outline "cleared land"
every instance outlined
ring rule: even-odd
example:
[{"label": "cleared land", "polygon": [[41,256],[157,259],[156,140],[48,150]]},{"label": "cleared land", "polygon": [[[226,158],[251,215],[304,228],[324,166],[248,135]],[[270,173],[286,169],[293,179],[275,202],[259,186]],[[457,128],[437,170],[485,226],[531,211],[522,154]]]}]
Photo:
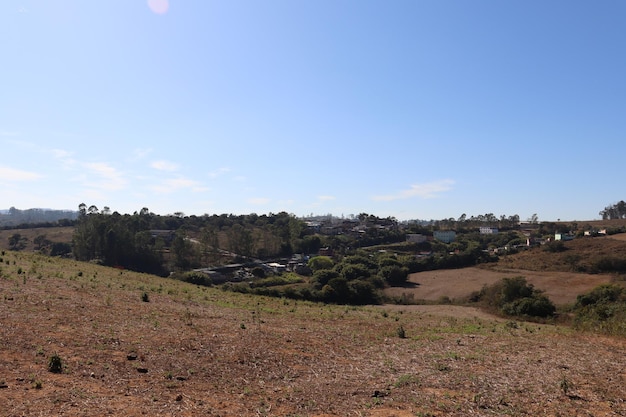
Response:
[{"label": "cleared land", "polygon": [[494,270],[475,267],[460,269],[430,271],[412,274],[409,278],[409,285],[401,288],[397,287],[386,289],[386,294],[392,296],[400,296],[405,295],[412,296],[414,300],[421,300],[436,301],[444,297],[459,301],[465,300],[474,291],[478,291],[485,285],[491,285],[506,277],[512,277],[523,276],[538,289],[543,290],[548,297],[558,306],[575,302],[577,295],[587,292],[599,285],[613,281],[613,276],[597,274],[584,274],[564,272],[546,272],[523,270]]},{"label": "cleared land", "polygon": [[[156,277],[30,254],[8,252],[2,256],[0,280],[0,416],[43,415],[90,416],[112,415],[211,416],[481,416],[502,415],[521,416],[626,415],[626,372],[624,368],[626,340],[572,332],[567,327],[515,322],[493,318],[476,310],[457,306],[365,307],[332,306],[235,294]],[[50,373],[47,368],[50,357],[56,354],[63,360],[63,373]],[[399,338],[400,325],[405,337]]]}]

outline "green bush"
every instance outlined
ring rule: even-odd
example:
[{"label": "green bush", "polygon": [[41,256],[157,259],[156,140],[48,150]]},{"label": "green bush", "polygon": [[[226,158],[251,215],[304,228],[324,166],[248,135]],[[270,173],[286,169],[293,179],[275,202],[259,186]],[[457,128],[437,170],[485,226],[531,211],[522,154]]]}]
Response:
[{"label": "green bush", "polygon": [[577,297],[577,301],[574,307],[575,318],[573,323],[575,328],[583,330],[598,331],[602,333],[622,336],[626,335],[626,289],[614,284],[605,284],[595,288],[587,294],[582,294]]},{"label": "green bush", "polygon": [[504,278],[500,281],[490,286],[486,286],[478,293],[473,293],[470,297],[470,301],[477,302],[482,302],[486,307],[498,309],[501,313],[512,316],[547,317],[554,315],[556,308],[549,298],[544,295],[531,284],[528,284],[524,277],[514,277],[512,278]]},{"label": "green bush", "polygon": [[211,278],[205,273],[194,271],[174,275],[173,278],[178,279],[182,281],[196,285],[205,286],[211,286],[212,282]]},{"label": "green bush", "polygon": [[49,358],[48,363],[48,371],[54,373],[62,373],[63,371],[63,362],[59,355],[55,354]]},{"label": "green bush", "polygon": [[388,283],[393,286],[398,286],[406,283],[408,276],[409,272],[408,268],[397,265],[390,265],[379,268],[379,275]]},{"label": "green bush", "polygon": [[328,283],[331,279],[339,277],[339,273],[337,271],[324,269],[322,270],[318,270],[314,272],[313,277],[313,281],[317,283],[320,289],[321,288]]},{"label": "green bush", "polygon": [[514,316],[548,317],[554,315],[556,309],[553,303],[546,297],[542,295],[520,298],[513,301],[502,306],[502,310],[505,314]]},{"label": "green bush", "polygon": [[323,270],[330,269],[334,266],[334,262],[330,257],[326,256],[317,256],[310,258],[306,265],[315,272],[319,270]]}]

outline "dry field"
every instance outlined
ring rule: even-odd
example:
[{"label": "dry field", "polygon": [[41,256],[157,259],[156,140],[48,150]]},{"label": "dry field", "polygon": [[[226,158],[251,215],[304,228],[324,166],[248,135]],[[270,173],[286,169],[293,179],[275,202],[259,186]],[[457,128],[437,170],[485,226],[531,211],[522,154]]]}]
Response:
[{"label": "dry field", "polygon": [[31,252],[36,249],[33,242],[35,238],[41,235],[45,236],[49,240],[53,242],[67,243],[71,243],[74,230],[74,227],[52,227],[50,228],[13,229],[4,230],[0,230],[0,249],[9,250],[9,238],[15,234],[19,234],[26,239],[24,251]]},{"label": "dry field", "polygon": [[391,296],[400,296],[405,295],[417,300],[436,301],[444,297],[463,302],[474,291],[478,291],[485,285],[490,285],[506,277],[523,276],[538,289],[542,290],[558,306],[574,303],[578,295],[589,291],[599,285],[612,282],[624,282],[622,277],[610,274],[592,274],[572,272],[574,265],[587,267],[600,257],[611,257],[626,258],[626,234],[620,234],[607,237],[581,238],[566,242],[564,252],[552,253],[538,247],[512,255],[503,256],[497,263],[486,264],[476,267],[448,270],[437,270],[410,274],[409,285],[403,288],[391,288],[384,291]]},{"label": "dry field", "polygon": [[[626,340],[577,333],[563,327],[495,319],[477,310],[457,306],[363,307],[332,306],[234,294],[155,277],[31,254],[6,252],[1,259],[0,281],[0,416],[100,416],[104,415],[207,416],[488,416],[626,416]],[[63,373],[48,372],[49,358],[56,354],[63,360]],[[400,325],[406,334],[400,338]],[[141,301],[145,292],[149,302]]]},{"label": "dry field", "polygon": [[474,291],[478,291],[485,285],[490,285],[506,277],[522,276],[537,289],[543,290],[548,297],[557,305],[571,304],[576,301],[577,295],[587,292],[599,285],[611,282],[614,277],[610,275],[570,273],[566,272],[549,272],[509,269],[488,269],[475,267],[461,269],[429,271],[411,274],[409,280],[410,285],[401,288],[397,287],[386,289],[385,294],[392,296],[410,295],[415,300],[437,301],[443,297],[448,297],[452,300],[463,301]]}]

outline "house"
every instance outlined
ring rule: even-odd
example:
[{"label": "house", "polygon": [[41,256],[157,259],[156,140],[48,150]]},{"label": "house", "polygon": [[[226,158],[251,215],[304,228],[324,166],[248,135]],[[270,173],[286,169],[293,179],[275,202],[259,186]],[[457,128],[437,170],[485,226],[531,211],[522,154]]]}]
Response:
[{"label": "house", "polygon": [[572,240],[574,239],[574,235],[567,233],[555,233],[555,236],[554,240],[557,241],[567,241]]},{"label": "house", "polygon": [[449,243],[453,242],[456,238],[456,232],[451,230],[445,230],[441,231],[434,231],[433,234],[434,238],[444,243]]},{"label": "house", "polygon": [[481,227],[479,228],[480,234],[498,234],[499,231],[498,228],[492,227]]}]

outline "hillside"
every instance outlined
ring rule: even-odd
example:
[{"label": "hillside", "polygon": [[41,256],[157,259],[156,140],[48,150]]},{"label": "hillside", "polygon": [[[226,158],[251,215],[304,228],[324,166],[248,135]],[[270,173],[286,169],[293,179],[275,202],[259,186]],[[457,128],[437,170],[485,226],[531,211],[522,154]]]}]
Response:
[{"label": "hillside", "polygon": [[[0,280],[0,392],[2,416],[51,415],[304,416],[362,416],[525,415],[623,415],[626,411],[626,374],[623,369],[626,341],[572,332],[569,328],[498,320],[472,309],[450,306],[342,307],[249,296],[193,286],[176,281],[33,254],[7,252],[2,257]],[[47,368],[54,354],[62,360],[62,373],[50,373]]]},{"label": "hillside", "polygon": [[605,237],[580,238],[569,241],[563,243],[564,247],[562,252],[551,252],[542,247],[538,247],[512,255],[501,257],[497,264],[497,268],[504,268],[521,269],[537,271],[549,271],[572,272],[593,269],[594,264],[602,258],[610,257],[626,259],[626,245],[625,234],[619,234]]},{"label": "hillside", "polygon": [[543,290],[556,305],[574,304],[578,295],[585,293],[599,285],[616,281],[623,282],[622,278],[614,274],[590,273],[576,272],[580,270],[592,270],[599,260],[609,258],[626,259],[626,233],[607,237],[583,238],[565,242],[563,252],[550,252],[541,247],[537,247],[514,254],[501,256],[498,262],[467,268],[429,271],[411,274],[409,278],[409,285],[403,287],[389,288],[384,291],[387,295],[397,297],[410,297],[415,300],[438,301],[445,297],[458,301],[463,301],[474,291],[478,291],[485,285],[491,285],[505,277],[523,276],[537,288]]}]

